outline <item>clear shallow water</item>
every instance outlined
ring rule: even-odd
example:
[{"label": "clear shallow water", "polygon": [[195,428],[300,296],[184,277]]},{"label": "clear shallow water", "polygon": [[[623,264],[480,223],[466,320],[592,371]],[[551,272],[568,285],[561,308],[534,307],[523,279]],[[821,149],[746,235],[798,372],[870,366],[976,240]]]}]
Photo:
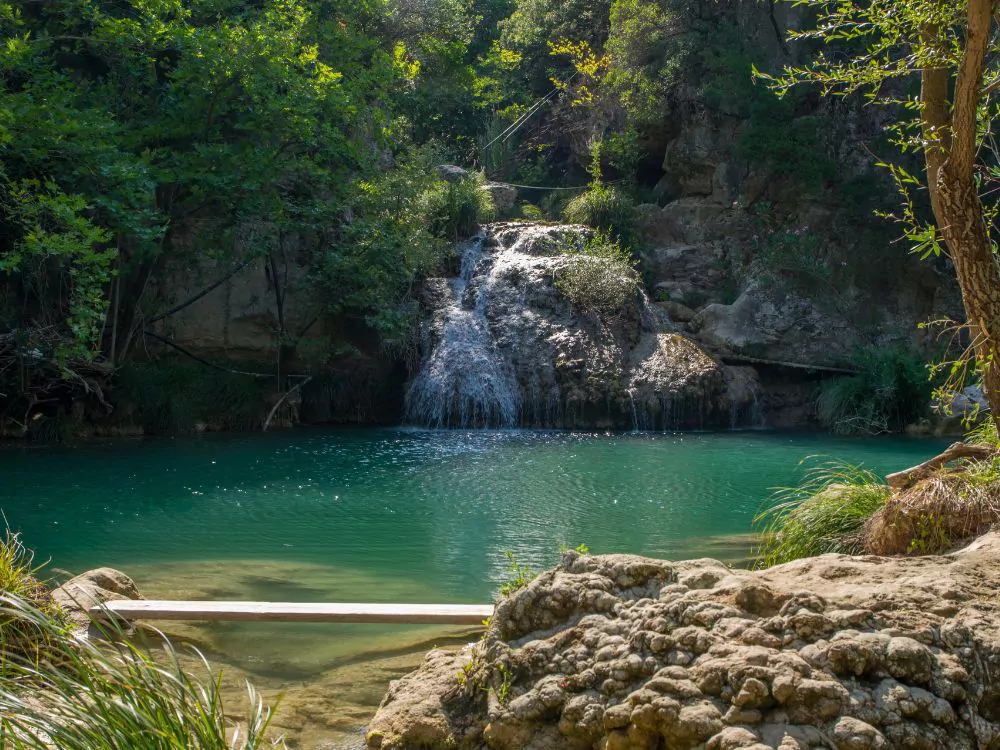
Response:
[{"label": "clear shallow water", "polygon": [[[504,549],[538,569],[556,562],[559,544],[587,544],[594,553],[629,552],[674,559],[708,555],[737,561],[746,555],[751,521],[774,487],[793,483],[802,475],[801,459],[815,454],[860,462],[884,474],[925,460],[945,444],[941,441],[898,439],[843,439],[826,436],[766,432],[613,435],[552,432],[438,432],[411,430],[300,431],[256,435],[108,441],[69,448],[0,450],[0,507],[9,522],[52,568],[77,572],[104,564],[133,575],[147,596],[290,600],[487,602],[505,574]],[[278,724],[308,748],[362,725],[391,678],[411,668],[429,646],[471,638],[468,632],[427,628],[220,623],[170,626],[168,633],[203,648],[213,659],[287,696]]]}]

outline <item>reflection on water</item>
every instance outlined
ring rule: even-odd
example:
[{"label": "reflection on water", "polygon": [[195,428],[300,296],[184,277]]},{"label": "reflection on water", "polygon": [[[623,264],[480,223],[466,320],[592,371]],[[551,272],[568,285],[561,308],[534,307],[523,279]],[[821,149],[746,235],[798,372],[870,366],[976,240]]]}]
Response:
[{"label": "reflection on water", "polygon": [[[322,431],[304,430],[263,435],[108,441],[70,449],[0,449],[0,506],[11,525],[55,567],[76,572],[106,564],[129,572],[147,597],[308,601],[486,602],[505,575],[504,549],[536,569],[556,563],[559,545],[586,543],[594,553],[623,551],[675,559],[708,555],[737,563],[748,556],[750,522],[775,486],[793,484],[802,474],[802,458],[818,453],[859,462],[884,472],[905,468],[937,452],[941,443],[915,440],[856,440],[778,433],[596,435],[553,432],[434,432],[415,430]],[[167,625],[165,632],[197,647],[227,671],[226,683],[242,701],[244,676],[284,699],[276,722],[303,748],[353,741],[392,679],[414,667],[428,647],[474,640],[475,632],[441,628],[350,625],[216,623]]]},{"label": "reflection on water", "polygon": [[[456,647],[479,638],[479,630],[464,627],[228,622],[200,623],[167,623],[160,628],[180,650],[195,647],[223,672],[223,686],[228,705],[240,710],[246,703],[245,680],[250,680],[270,702],[281,698],[273,727],[288,738],[291,747],[332,749],[362,747],[361,730],[382,697],[389,682],[416,668],[425,652],[435,647]],[[425,583],[409,580],[375,580],[361,571],[346,571],[315,565],[233,561],[207,564],[177,563],[131,569],[145,595],[150,598],[219,599],[287,601],[354,601],[370,599],[373,585],[391,599],[432,601],[435,597]]]}]

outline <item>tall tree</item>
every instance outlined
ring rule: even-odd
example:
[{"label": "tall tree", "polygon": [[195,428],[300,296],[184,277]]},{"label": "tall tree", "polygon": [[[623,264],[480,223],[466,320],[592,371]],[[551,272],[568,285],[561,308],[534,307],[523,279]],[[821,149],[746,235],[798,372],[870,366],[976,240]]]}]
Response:
[{"label": "tall tree", "polygon": [[[996,0],[872,0],[866,3],[840,0],[789,0],[814,12],[815,22],[810,30],[794,33],[795,38],[836,45],[836,54],[820,53],[808,66],[787,68],[780,77],[766,77],[780,91],[802,83],[819,84],[825,93],[846,94],[862,91],[874,101],[893,106],[900,115],[895,130],[896,142],[906,150],[923,152],[925,174],[914,177],[900,163],[888,165],[906,197],[902,217],[919,251],[949,254],[963,297],[972,344],[993,419],[1000,424],[1000,267],[994,248],[996,206],[982,197],[995,186],[997,153],[991,148],[990,125],[1000,111],[1000,43]],[[916,186],[926,188],[934,221],[924,224],[909,192]],[[919,95],[906,92],[919,79]]]}]

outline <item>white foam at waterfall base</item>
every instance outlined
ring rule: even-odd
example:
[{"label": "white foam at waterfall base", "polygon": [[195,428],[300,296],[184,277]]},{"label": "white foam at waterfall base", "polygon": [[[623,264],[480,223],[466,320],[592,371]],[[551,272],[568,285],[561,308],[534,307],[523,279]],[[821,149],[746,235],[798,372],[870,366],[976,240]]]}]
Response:
[{"label": "white foam at waterfall base", "polygon": [[482,252],[485,237],[480,235],[463,248],[460,276],[453,282],[453,301],[445,313],[439,342],[425,358],[421,369],[413,381],[406,397],[406,416],[408,422],[434,428],[457,428],[488,427],[509,428],[517,426],[520,404],[518,384],[511,365],[497,352],[486,319],[484,302],[489,278],[482,278],[472,307],[465,307],[466,290],[484,261]]}]

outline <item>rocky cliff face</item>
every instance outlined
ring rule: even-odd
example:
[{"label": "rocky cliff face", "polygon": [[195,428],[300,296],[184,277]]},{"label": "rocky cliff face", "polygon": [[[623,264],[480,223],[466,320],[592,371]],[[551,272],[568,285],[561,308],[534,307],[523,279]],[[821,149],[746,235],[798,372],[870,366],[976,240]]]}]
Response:
[{"label": "rocky cliff face", "polygon": [[407,420],[432,427],[531,427],[668,429],[725,425],[752,418],[756,382],[745,372],[724,365],[706,353],[642,295],[626,309],[610,316],[577,311],[553,284],[554,278],[571,259],[557,249],[560,242],[578,240],[589,231],[582,227],[524,223],[502,223],[488,227],[464,247],[461,276],[429,281],[425,295],[426,322],[421,366],[407,394]]},{"label": "rocky cliff face", "polygon": [[990,534],[960,552],[943,557],[897,559],[832,555],[798,561],[761,572],[735,571],[712,559],[675,563],[622,555],[587,557],[568,552],[559,566],[499,603],[483,641],[460,652],[431,651],[421,669],[392,684],[367,732],[369,750],[481,748],[518,750],[797,749],[875,750],[885,748],[967,749],[1000,747],[1000,695],[994,675],[1000,666],[1000,610],[994,593],[1000,581],[1000,535]]}]

